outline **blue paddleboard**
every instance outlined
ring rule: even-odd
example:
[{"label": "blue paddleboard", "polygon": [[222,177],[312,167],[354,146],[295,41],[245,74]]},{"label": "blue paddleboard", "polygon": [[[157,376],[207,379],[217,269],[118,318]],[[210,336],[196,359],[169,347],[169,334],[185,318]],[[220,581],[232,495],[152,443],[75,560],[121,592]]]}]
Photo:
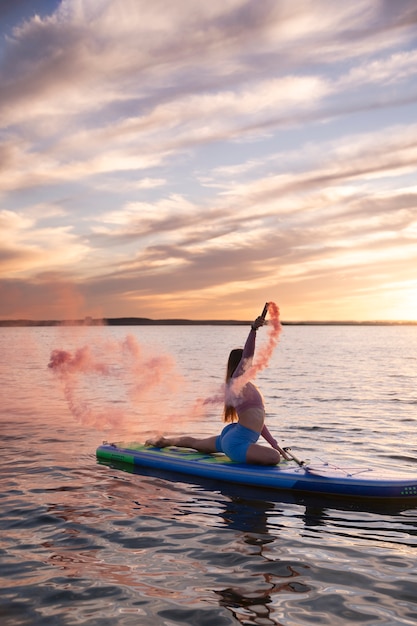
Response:
[{"label": "blue paddleboard", "polygon": [[223,454],[203,454],[189,449],[172,447],[163,449],[136,444],[112,444],[104,443],[96,449],[97,459],[109,462],[124,463],[171,472],[176,472],[199,478],[207,478],[235,484],[315,494],[371,498],[398,499],[417,499],[417,479],[406,475],[383,470],[364,467],[345,467],[321,462],[313,463],[309,462],[301,466],[294,461],[285,461],[276,466],[267,467],[254,465],[235,463]]}]

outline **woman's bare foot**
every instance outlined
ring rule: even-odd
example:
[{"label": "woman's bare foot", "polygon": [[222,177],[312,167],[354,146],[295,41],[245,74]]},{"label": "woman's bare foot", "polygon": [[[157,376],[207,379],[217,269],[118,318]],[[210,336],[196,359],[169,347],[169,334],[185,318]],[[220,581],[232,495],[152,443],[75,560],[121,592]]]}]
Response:
[{"label": "woman's bare foot", "polygon": [[161,448],[167,447],[171,445],[170,441],[166,438],[162,436],[159,437],[155,439],[150,439],[145,442],[146,447],[147,446]]}]

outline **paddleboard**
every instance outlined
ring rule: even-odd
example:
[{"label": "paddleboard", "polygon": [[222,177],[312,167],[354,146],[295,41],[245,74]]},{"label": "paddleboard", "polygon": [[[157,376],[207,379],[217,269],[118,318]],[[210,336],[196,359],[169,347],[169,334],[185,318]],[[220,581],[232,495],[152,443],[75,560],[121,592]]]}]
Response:
[{"label": "paddleboard", "polygon": [[108,462],[123,463],[132,465],[185,474],[196,478],[201,477],[236,484],[281,490],[360,498],[406,499],[417,499],[417,479],[406,475],[375,468],[339,466],[321,461],[307,463],[301,466],[294,461],[283,461],[277,466],[263,466],[235,463],[222,453],[204,454],[189,449],[172,447],[162,449],[138,444],[117,444],[105,442],[96,449],[96,458]]}]

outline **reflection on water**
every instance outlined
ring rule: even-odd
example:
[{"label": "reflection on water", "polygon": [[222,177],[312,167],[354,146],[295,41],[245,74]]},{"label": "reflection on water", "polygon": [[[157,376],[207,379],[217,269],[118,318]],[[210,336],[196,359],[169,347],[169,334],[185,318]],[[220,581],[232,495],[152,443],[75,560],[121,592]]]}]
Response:
[{"label": "reflection on water", "polygon": [[[116,470],[135,474],[141,484],[141,500],[134,503],[145,518],[170,520],[175,524],[187,525],[178,535],[171,529],[165,531],[164,555],[170,555],[163,568],[169,572],[168,563],[175,561],[178,576],[182,567],[191,569],[191,579],[215,577],[217,583],[209,588],[219,597],[219,605],[228,609],[242,623],[280,624],[281,607],[297,604],[296,598],[311,598],[313,613],[315,603],[329,594],[328,583],[333,578],[338,607],[332,623],[343,623],[342,615],[355,617],[355,612],[345,606],[337,594],[346,592],[347,583],[356,584],[350,572],[352,559],[363,573],[355,575],[369,591],[371,597],[383,597],[383,591],[372,588],[372,576],[381,578],[380,567],[384,572],[382,578],[391,578],[396,569],[413,577],[412,558],[406,567],[401,559],[385,559],[384,550],[390,551],[396,542],[399,547],[407,537],[407,545],[415,548],[416,516],[412,514],[410,528],[406,524],[408,509],[395,504],[339,501],[287,494],[274,494],[267,490],[256,490],[201,481],[195,486],[184,477],[170,477],[165,473],[119,465]],[[381,553],[373,558],[361,553],[361,541],[365,546],[371,536],[375,546],[382,541]],[[188,584],[186,600],[188,606],[192,587],[199,598],[202,587]],[[412,587],[411,581],[404,580],[404,593],[410,595]],[[190,578],[186,571],[181,574],[183,583]],[[206,529],[202,537],[198,529],[202,523]],[[217,531],[212,535],[208,534],[207,527],[212,527]],[[114,496],[120,492],[120,484],[116,483]],[[227,531],[226,536],[219,534],[219,528]],[[297,618],[303,623],[303,609]],[[331,593],[330,606],[335,600]]]}]

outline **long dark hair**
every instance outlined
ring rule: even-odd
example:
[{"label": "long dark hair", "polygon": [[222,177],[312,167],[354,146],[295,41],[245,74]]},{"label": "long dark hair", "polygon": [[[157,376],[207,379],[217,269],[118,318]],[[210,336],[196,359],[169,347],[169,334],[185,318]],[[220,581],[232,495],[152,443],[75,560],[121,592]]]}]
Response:
[{"label": "long dark hair", "polygon": [[[243,353],[243,349],[235,349],[230,352],[228,360],[226,373],[226,377],[225,381],[227,386],[231,379],[234,373],[242,358]],[[224,408],[223,421],[226,422],[233,422],[238,421],[238,418],[235,407],[225,402]]]}]

